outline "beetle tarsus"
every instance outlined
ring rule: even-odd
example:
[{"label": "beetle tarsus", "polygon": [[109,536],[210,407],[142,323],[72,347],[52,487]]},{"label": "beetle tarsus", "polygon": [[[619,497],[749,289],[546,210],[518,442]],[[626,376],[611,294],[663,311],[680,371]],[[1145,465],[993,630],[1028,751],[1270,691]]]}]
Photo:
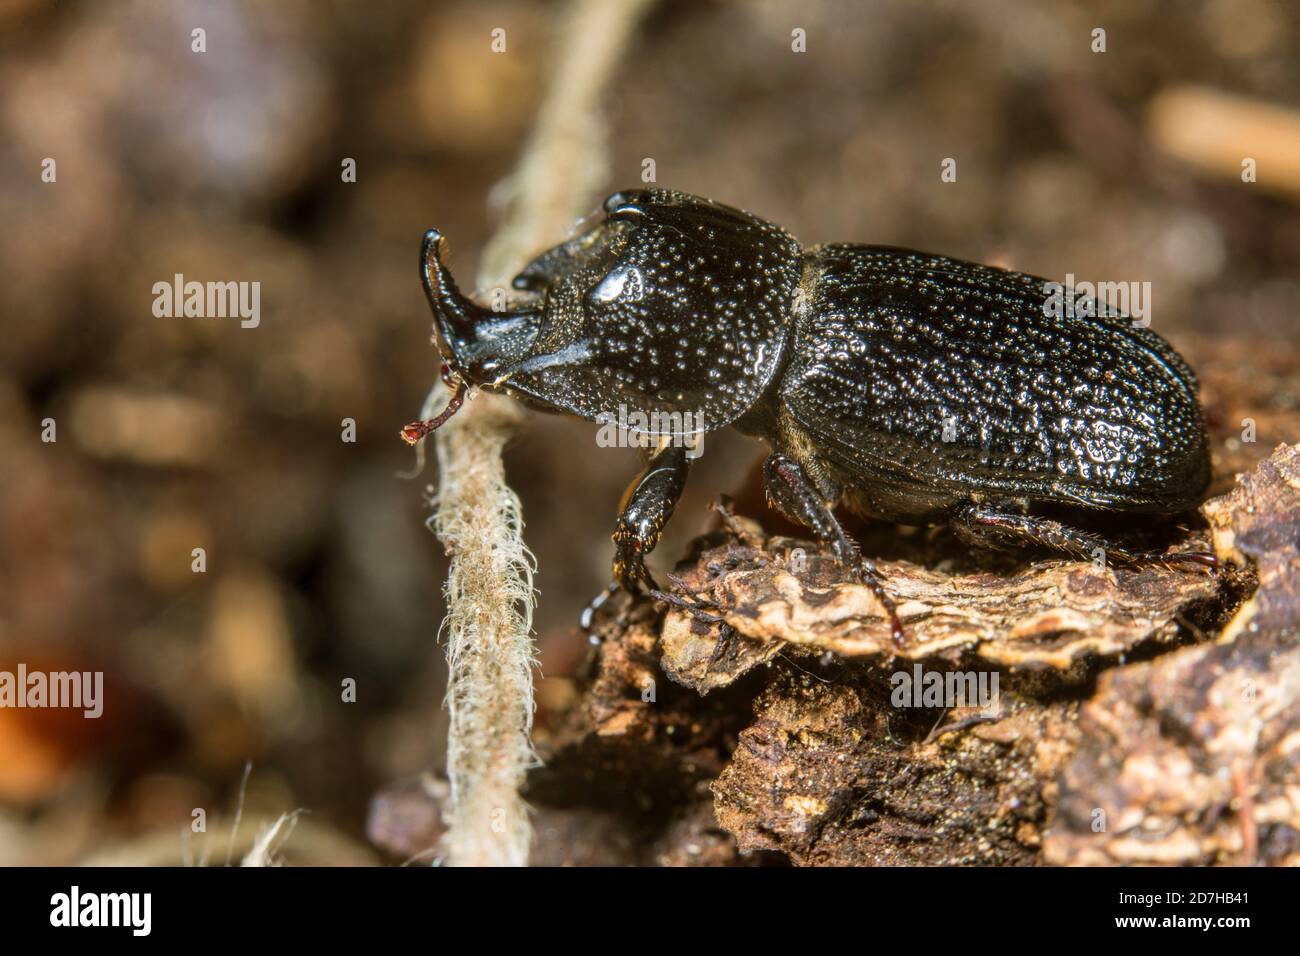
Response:
[{"label": "beetle tarsus", "polygon": [[889,619],[891,630],[891,638],[896,646],[900,646],[906,642],[906,633],[893,598],[884,587],[884,579],[873,563],[866,559],[859,557],[856,570],[863,583],[870,588],[873,594],[880,603]]},{"label": "beetle tarsus", "polygon": [[612,581],[589,603],[580,616],[580,626],[586,633],[591,634],[595,615],[619,589],[621,585],[616,581]]},{"label": "beetle tarsus", "polygon": [[[600,644],[603,638],[596,632],[595,623],[597,613],[623,588],[618,581],[612,581],[589,603],[580,616],[580,625],[590,644]],[[632,612],[633,606],[632,602],[624,601],[613,617],[612,631],[616,633],[624,629]]]},{"label": "beetle tarsus", "polygon": [[685,596],[657,589],[648,592],[653,598],[689,613],[695,619],[707,624],[725,624],[725,617],[711,612],[705,609],[709,604],[694,596]]},{"label": "beetle tarsus", "polygon": [[704,674],[707,676],[713,666],[733,658],[736,652],[740,635],[730,624],[723,623],[720,627],[718,636],[714,648],[704,666]]},{"label": "beetle tarsus", "polygon": [[1224,566],[1215,553],[1204,551],[1188,551],[1184,552],[1174,552],[1160,555],[1153,560],[1171,564],[1189,563],[1196,564],[1211,570],[1220,570]]}]

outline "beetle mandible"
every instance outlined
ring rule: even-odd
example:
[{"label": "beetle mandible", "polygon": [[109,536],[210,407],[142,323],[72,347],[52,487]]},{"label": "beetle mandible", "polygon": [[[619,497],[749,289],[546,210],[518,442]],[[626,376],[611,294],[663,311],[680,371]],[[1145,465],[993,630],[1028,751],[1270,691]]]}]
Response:
[{"label": "beetle mandible", "polygon": [[[963,539],[985,546],[1036,545],[1088,560],[1098,548],[1118,563],[1183,560],[1216,566],[1213,554],[1131,551],[1086,528],[1088,514],[1176,514],[1197,505],[1211,478],[1203,417],[1193,371],[1162,337],[1112,310],[1093,308],[1097,315],[1048,315],[1044,280],[1012,271],[888,246],[833,244],[803,248],[785,229],[730,207],[670,189],[615,192],[604,202],[604,217],[530,262],[512,283],[524,298],[505,312],[490,311],[461,294],[440,258],[441,233],[427,231],[421,253],[421,278],[435,318],[434,336],[454,398],[444,414],[402,430],[412,444],[454,414],[469,386],[506,394],[534,408],[602,422],[620,406],[649,419],[703,421],[703,432],[731,426],[771,446],[762,473],[770,505],[812,532],[877,595],[899,641],[904,628],[881,574],[843,529],[832,510],[839,504],[865,517],[915,525],[948,522]],[[645,564],[682,492],[692,456],[679,435],[656,435],[656,446],[624,497],[615,532],[614,585],[660,593]]]}]

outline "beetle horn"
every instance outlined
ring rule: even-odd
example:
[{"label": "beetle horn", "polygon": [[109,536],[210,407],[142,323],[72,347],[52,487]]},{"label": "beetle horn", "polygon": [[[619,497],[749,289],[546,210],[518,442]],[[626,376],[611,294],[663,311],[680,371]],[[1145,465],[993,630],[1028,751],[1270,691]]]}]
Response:
[{"label": "beetle horn", "polygon": [[443,264],[439,255],[443,237],[438,229],[429,229],[424,236],[421,255],[421,274],[423,286],[436,322],[441,351],[447,359],[456,356],[456,344],[475,340],[476,328],[479,324],[499,317],[490,310],[478,305],[461,293],[450,273]]}]

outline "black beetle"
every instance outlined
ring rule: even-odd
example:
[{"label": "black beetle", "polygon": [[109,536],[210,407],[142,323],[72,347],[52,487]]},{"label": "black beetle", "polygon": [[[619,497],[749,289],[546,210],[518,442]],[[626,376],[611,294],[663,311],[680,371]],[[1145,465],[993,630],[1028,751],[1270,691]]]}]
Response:
[{"label": "black beetle", "polygon": [[[841,243],[804,248],[782,228],[724,205],[668,189],[617,192],[604,202],[604,218],[533,260],[512,283],[526,296],[505,312],[485,309],[462,295],[439,258],[441,234],[425,234],[420,268],[454,401],[439,418],[407,426],[402,436],[413,443],[446,420],[471,385],[512,396],[535,408],[601,421],[619,407],[648,416],[699,415],[708,431],[731,425],[773,447],[762,471],[770,504],[812,532],[874,589],[900,640],[903,628],[879,573],[842,529],[831,509],[841,503],[863,516],[908,524],[950,523],[963,538],[984,545],[1035,544],[1086,559],[1102,553],[1122,563],[1187,560],[1215,566],[1214,556],[1201,552],[1162,554],[1121,548],[1086,527],[1088,513],[1176,514],[1197,505],[1211,477],[1204,424],[1194,373],[1163,338],[1121,314],[1051,316],[1045,280],[1006,270],[899,248]],[[615,533],[615,584],[658,591],[644,563],[681,494],[691,456],[682,436],[660,434],[645,469],[627,490]]]}]

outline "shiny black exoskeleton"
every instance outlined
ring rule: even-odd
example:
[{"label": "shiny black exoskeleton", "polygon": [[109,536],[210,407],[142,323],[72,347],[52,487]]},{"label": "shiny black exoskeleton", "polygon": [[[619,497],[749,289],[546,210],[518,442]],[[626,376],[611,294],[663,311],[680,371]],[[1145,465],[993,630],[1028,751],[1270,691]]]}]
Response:
[{"label": "shiny black exoskeleton", "polygon": [[[1186,559],[1214,564],[1206,553],[1155,555],[1125,550],[1058,517],[1093,512],[1177,513],[1196,506],[1209,481],[1209,462],[1195,376],[1164,339],[1122,315],[1063,317],[1048,314],[1044,279],[899,248],[836,244],[804,248],[782,228],[729,207],[671,190],[617,192],[604,203],[605,218],[533,260],[513,282],[525,298],[507,311],[489,311],[461,295],[439,258],[440,233],[426,233],[420,267],[435,321],[435,340],[457,388],[453,409],[469,385],[504,393],[538,409],[599,421],[640,412],[646,420],[703,422],[700,432],[732,425],[773,447],[763,469],[769,501],[788,517],[810,529],[874,588],[900,637],[901,623],[873,565],[862,557],[831,511],[839,503],[864,516],[911,524],[949,522],[967,539],[989,545],[1032,543],[1089,559],[1100,549],[1119,562]],[[626,493],[616,531],[615,579],[626,588],[656,587],[644,564],[684,487],[691,443],[667,427],[655,430],[648,465]],[[403,433],[412,442],[442,422],[446,414]]]}]

